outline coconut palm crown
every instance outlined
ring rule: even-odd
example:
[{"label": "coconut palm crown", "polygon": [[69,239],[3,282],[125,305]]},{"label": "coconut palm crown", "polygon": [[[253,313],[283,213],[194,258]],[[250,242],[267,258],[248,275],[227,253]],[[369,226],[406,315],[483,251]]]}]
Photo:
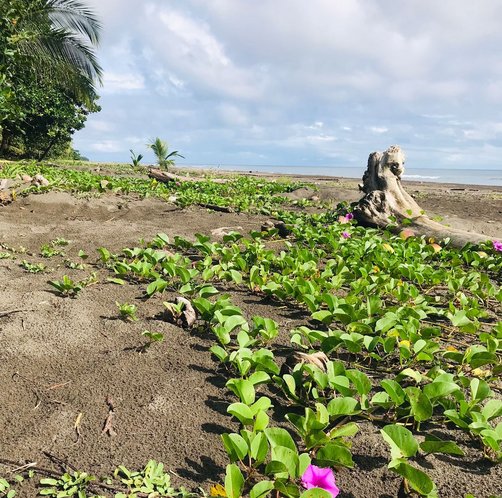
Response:
[{"label": "coconut palm crown", "polygon": [[16,74],[20,67],[28,68],[35,73],[42,82],[45,77],[57,82],[75,97],[89,101],[96,97],[96,85],[101,83],[102,71],[95,54],[95,48],[98,44],[101,24],[93,12],[83,2],[76,0],[0,0],[0,49],[0,67],[11,85],[15,87]]},{"label": "coconut palm crown", "polygon": [[185,158],[177,151],[169,152],[167,143],[163,141],[158,137],[150,141],[147,145],[154,153],[157,159],[157,163],[161,169],[166,169],[167,171],[170,166],[174,166],[175,164],[174,158],[177,157]]}]

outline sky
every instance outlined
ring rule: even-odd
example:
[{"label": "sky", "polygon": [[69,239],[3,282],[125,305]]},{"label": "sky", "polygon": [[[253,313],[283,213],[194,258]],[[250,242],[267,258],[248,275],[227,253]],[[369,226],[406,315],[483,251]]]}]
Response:
[{"label": "sky", "polygon": [[99,88],[101,112],[89,116],[85,129],[74,134],[74,145],[84,156],[97,161],[130,161],[130,149],[145,156],[143,163],[154,163],[154,156],[145,144],[158,136],[185,157],[178,164],[211,165],[304,165],[306,174],[321,166],[364,168],[369,154],[397,143],[404,149],[409,167],[424,168],[502,169],[502,28],[502,0],[408,0],[404,2],[381,0],[85,0],[101,20],[103,27],[98,57],[104,71],[103,87]]}]

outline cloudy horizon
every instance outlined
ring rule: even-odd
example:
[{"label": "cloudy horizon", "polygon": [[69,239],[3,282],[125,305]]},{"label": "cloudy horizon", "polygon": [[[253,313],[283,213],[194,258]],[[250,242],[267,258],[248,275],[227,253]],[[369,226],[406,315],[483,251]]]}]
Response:
[{"label": "cloudy horizon", "polygon": [[178,164],[237,165],[296,165],[310,167],[363,167],[370,152],[398,143],[405,151],[409,168],[458,168],[501,169],[502,121],[499,110],[502,99],[502,58],[498,55],[502,39],[502,2],[483,0],[473,3],[466,0],[413,0],[399,5],[387,0],[312,0],[308,3],[298,0],[211,0],[150,0],[142,3],[131,0],[86,0],[102,21],[103,29],[98,57],[104,69],[104,83],[99,92],[102,112],[89,116],[85,129],[76,133],[73,142],[82,155],[97,161],[130,161],[129,148],[144,155],[146,163],[155,161],[145,144],[158,135],[186,157]]}]

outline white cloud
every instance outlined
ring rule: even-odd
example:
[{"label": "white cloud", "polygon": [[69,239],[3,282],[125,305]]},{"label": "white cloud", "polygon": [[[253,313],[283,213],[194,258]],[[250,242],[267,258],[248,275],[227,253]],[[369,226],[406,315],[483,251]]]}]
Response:
[{"label": "white cloud", "polygon": [[187,149],[182,151],[189,162],[236,162],[248,159],[287,163],[339,162],[364,163],[370,151],[398,143],[410,152],[408,158],[432,165],[467,164],[476,156],[476,164],[498,164],[496,141],[502,140],[498,112],[502,98],[502,59],[498,56],[502,40],[502,3],[494,0],[423,0],[395,4],[386,0],[311,0],[306,8],[304,0],[263,0],[256,2],[241,0],[147,0],[86,0],[102,17],[104,28],[99,54],[105,73],[100,114],[90,116],[86,128],[75,136],[77,148],[88,157],[128,160],[128,148],[142,146],[145,137],[160,136]]},{"label": "white cloud", "polygon": [[383,134],[388,132],[389,130],[387,127],[383,126],[373,126],[369,128],[372,133],[379,134]]},{"label": "white cloud", "polygon": [[104,141],[93,143],[89,148],[94,151],[108,153],[123,152],[123,146],[119,141],[115,140],[104,140]]},{"label": "white cloud", "polygon": [[145,88],[145,82],[143,76],[140,74],[119,74],[111,72],[105,72],[103,83],[103,92],[110,93],[116,93],[141,90]]}]

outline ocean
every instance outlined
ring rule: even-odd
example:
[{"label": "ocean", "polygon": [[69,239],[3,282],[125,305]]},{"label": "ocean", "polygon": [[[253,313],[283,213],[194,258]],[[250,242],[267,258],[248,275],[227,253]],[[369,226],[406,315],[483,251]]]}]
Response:
[{"label": "ocean", "polygon": [[[502,186],[502,170],[498,169],[449,169],[405,168],[405,172],[402,180],[425,182],[448,183],[495,186]],[[250,172],[275,173],[297,175],[301,174],[361,179],[364,172],[365,168],[351,167],[305,166],[291,166],[283,165],[279,166],[265,165],[197,165],[198,168],[227,171],[245,171]]]}]

